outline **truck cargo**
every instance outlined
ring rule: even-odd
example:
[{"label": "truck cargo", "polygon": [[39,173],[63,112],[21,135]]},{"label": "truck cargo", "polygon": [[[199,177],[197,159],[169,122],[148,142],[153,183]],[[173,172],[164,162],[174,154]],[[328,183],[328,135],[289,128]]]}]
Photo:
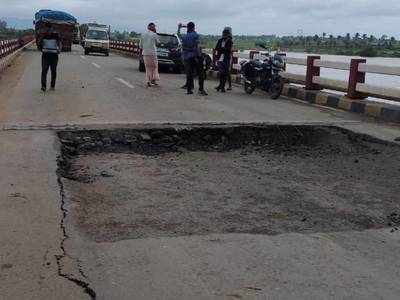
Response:
[{"label": "truck cargo", "polygon": [[62,46],[62,51],[71,51],[77,24],[77,19],[71,15],[67,13],[59,11],[45,10],[41,10],[35,14],[35,22],[34,20],[35,27],[36,42],[39,43],[43,37],[46,32],[47,28],[47,24],[51,24],[52,28],[60,34]]}]

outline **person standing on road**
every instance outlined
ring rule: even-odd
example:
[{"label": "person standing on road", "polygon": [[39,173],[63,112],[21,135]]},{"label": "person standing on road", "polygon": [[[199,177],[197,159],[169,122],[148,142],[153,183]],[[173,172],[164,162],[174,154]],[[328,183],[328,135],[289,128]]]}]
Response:
[{"label": "person standing on road", "polygon": [[156,26],[153,22],[148,25],[148,31],[141,36],[140,45],[141,50],[142,48],[142,53],[146,71],[146,75],[147,87],[151,87],[153,85],[158,85],[157,83],[160,79],[158,69],[157,49],[156,46],[159,41],[159,37],[156,30]]},{"label": "person standing on road", "polygon": [[225,88],[227,80],[229,84],[229,89],[231,89],[231,85],[230,75],[231,61],[233,44],[232,37],[232,31],[230,27],[226,27],[223,31],[222,37],[217,43],[215,48],[217,63],[218,68],[219,72],[220,81],[219,86],[216,87],[216,90],[225,93]]},{"label": "person standing on road", "polygon": [[[205,79],[201,57],[200,40],[199,36],[195,30],[195,25],[193,22],[189,22],[185,27],[181,24],[178,25],[178,35],[182,41],[183,52],[182,54],[184,62],[186,74],[186,84],[181,88],[187,89],[187,94],[193,94],[194,84],[194,77],[197,72],[199,83],[199,95],[207,96],[207,94],[204,89],[204,83]],[[181,28],[187,27],[187,34],[182,36],[181,32]]]},{"label": "person standing on road", "polygon": [[41,90],[45,93],[47,86],[47,76],[49,68],[51,69],[51,90],[55,89],[57,74],[57,68],[61,46],[61,40],[59,34],[52,28],[51,24],[47,24],[47,30],[45,34],[38,44],[38,48],[42,53],[42,62],[41,85]]}]

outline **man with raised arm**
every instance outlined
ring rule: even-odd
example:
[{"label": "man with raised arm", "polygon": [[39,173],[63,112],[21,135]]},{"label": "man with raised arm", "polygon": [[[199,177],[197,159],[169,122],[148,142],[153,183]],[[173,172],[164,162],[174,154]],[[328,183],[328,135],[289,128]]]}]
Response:
[{"label": "man with raised arm", "polygon": [[[187,94],[193,94],[194,84],[194,77],[197,72],[199,79],[199,95],[203,95],[206,96],[207,94],[204,89],[204,82],[205,78],[204,76],[203,67],[201,63],[201,50],[199,44],[200,40],[199,36],[195,30],[195,25],[193,22],[189,22],[185,27],[182,23],[178,25],[178,36],[182,39],[183,55],[182,53],[185,67],[186,75],[186,83],[183,88],[187,89]],[[187,34],[183,35],[181,33],[181,28],[187,27]]]}]

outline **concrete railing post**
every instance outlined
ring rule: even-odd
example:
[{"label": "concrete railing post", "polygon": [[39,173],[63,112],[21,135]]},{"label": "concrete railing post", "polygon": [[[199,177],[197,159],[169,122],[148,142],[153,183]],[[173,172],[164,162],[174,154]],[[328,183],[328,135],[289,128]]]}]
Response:
[{"label": "concrete railing post", "polygon": [[233,66],[238,64],[239,58],[234,54],[239,52],[237,51],[239,50],[233,50],[231,56],[231,67],[230,65],[231,72],[232,74],[236,74],[238,73],[236,69],[232,68],[235,67]]},{"label": "concrete railing post", "polygon": [[307,59],[307,63],[306,80],[305,89],[308,90],[319,90],[321,89],[319,85],[314,83],[313,82],[313,77],[316,76],[320,76],[320,67],[316,67],[314,64],[315,60],[318,60],[322,58],[319,56],[308,56]]},{"label": "concrete railing post", "polygon": [[350,69],[348,85],[347,97],[353,99],[363,99],[367,97],[361,93],[357,92],[357,84],[360,83],[365,83],[366,74],[364,72],[360,72],[359,69],[359,65],[363,63],[366,63],[366,59],[352,59],[350,65]]}]

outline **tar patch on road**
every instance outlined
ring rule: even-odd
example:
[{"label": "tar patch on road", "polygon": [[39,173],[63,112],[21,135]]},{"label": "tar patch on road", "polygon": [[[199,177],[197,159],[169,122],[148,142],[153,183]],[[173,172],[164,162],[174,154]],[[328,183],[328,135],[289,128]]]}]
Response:
[{"label": "tar patch on road", "polygon": [[399,195],[400,191],[400,147],[335,127],[309,126],[219,126],[181,128],[167,127],[155,129],[59,132],[59,136],[62,143],[62,155],[59,164],[72,220],[77,229],[96,241],[116,241],[126,239],[166,236],[200,235],[215,233],[242,233],[275,235],[290,232],[326,232],[370,229],[391,226],[392,218],[400,213]]}]

